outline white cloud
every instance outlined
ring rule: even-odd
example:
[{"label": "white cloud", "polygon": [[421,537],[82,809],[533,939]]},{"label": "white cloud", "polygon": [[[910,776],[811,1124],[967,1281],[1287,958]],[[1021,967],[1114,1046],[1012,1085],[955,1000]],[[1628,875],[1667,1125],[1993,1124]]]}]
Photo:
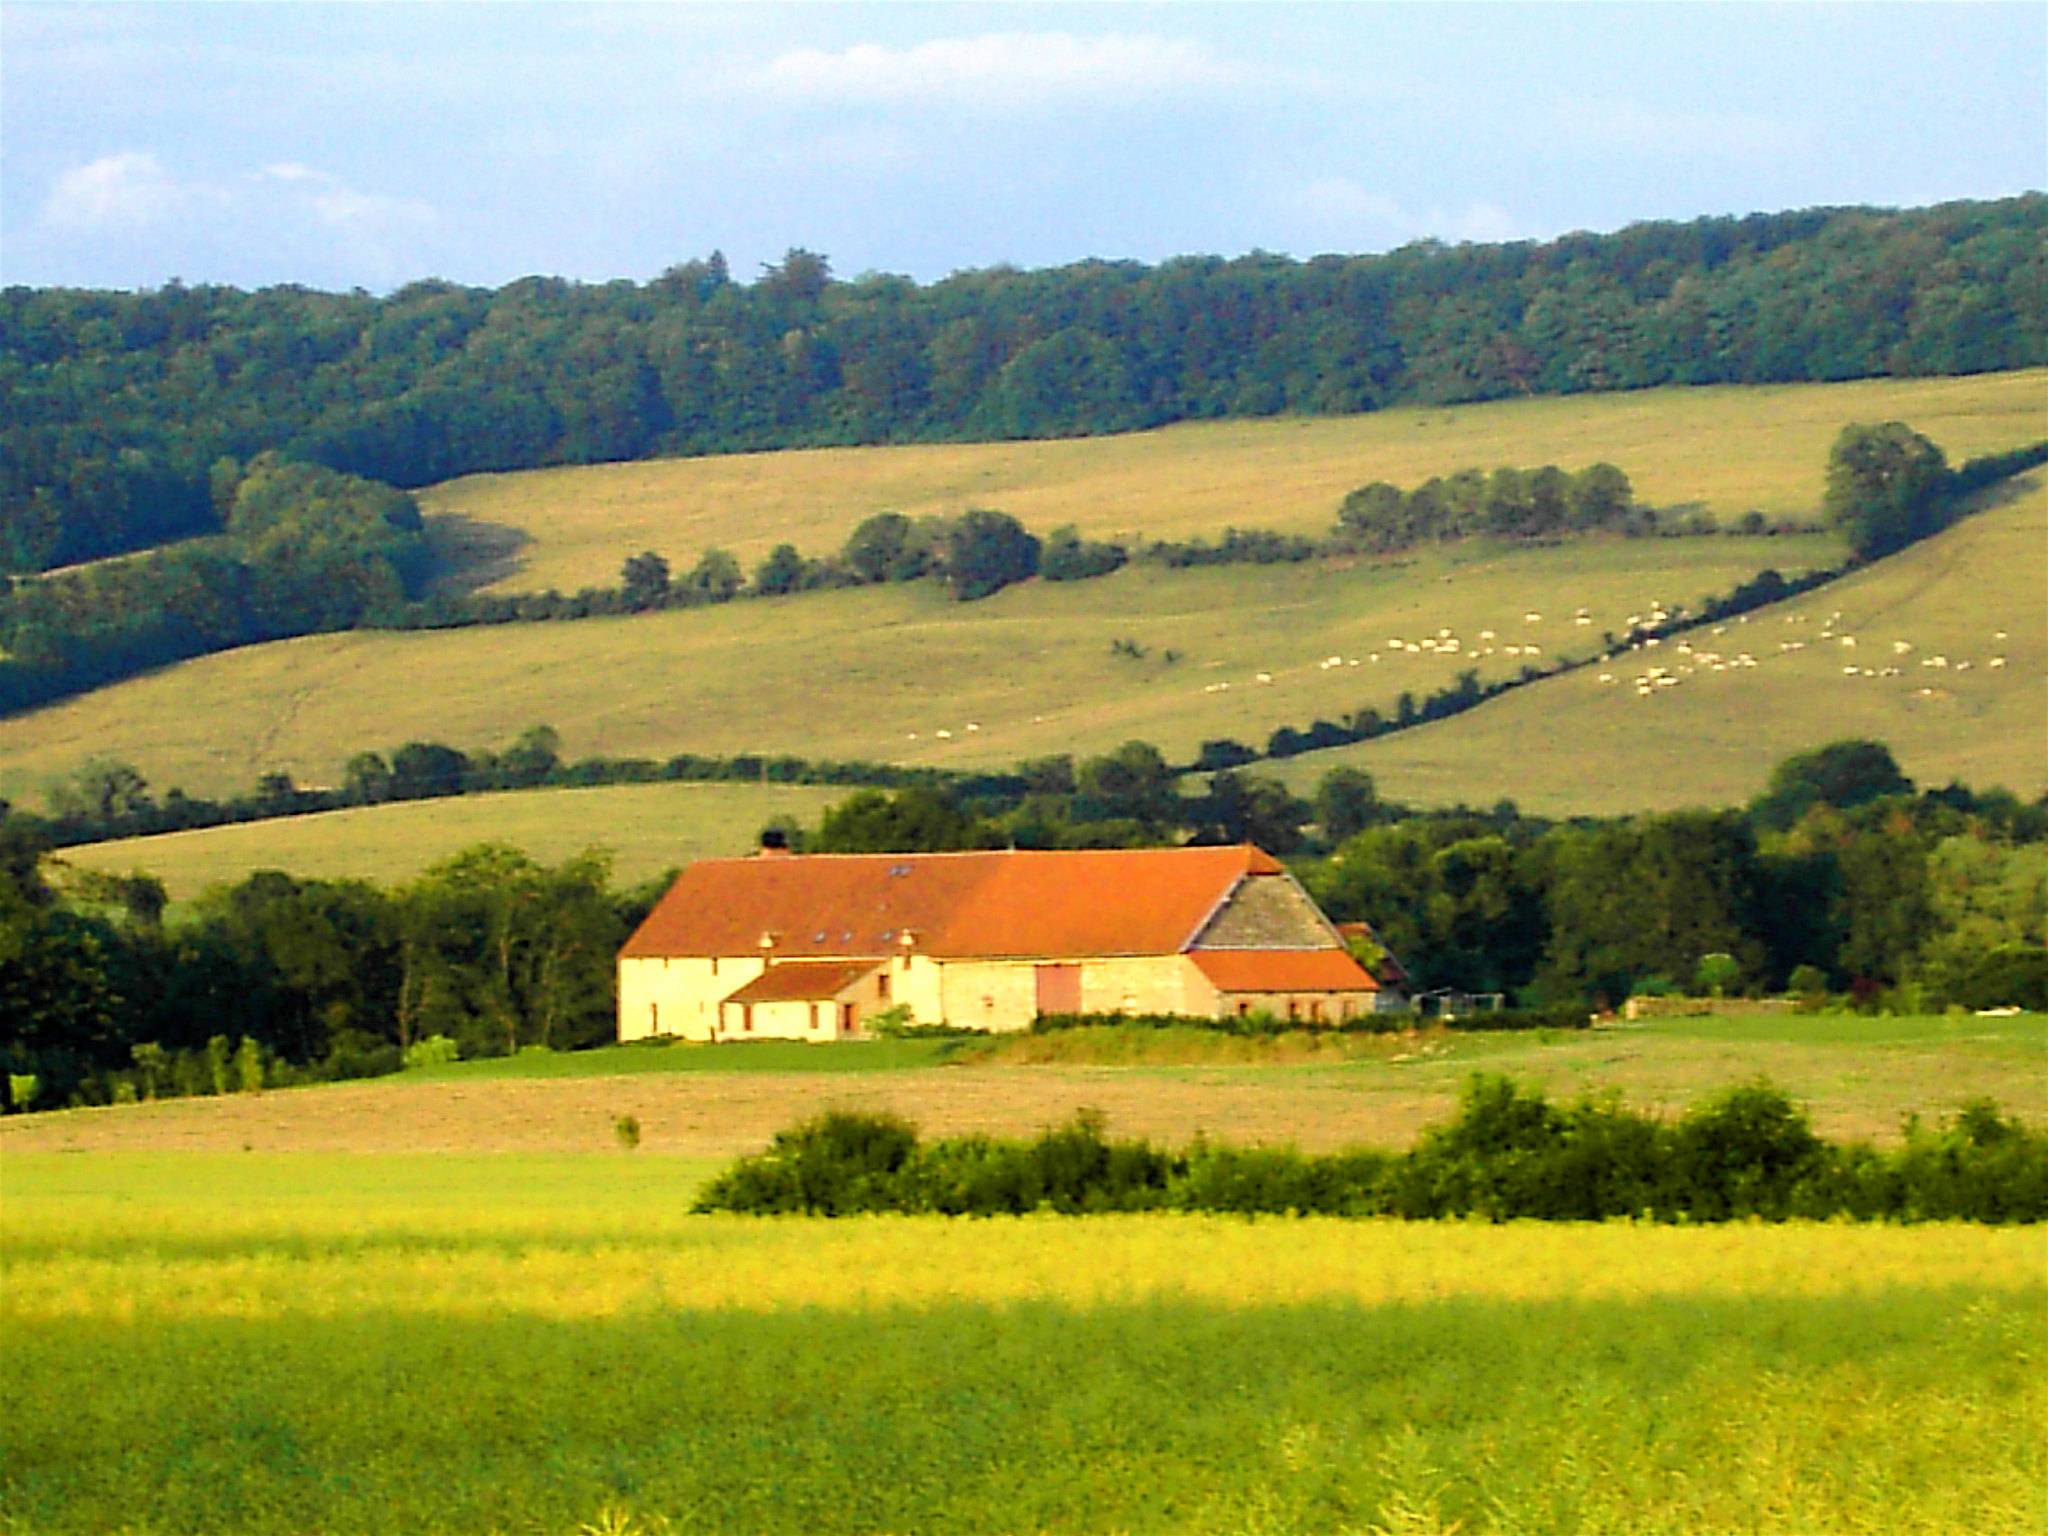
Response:
[{"label": "white cloud", "polygon": [[206,189],[182,183],[171,176],[152,153],[128,152],[103,157],[61,173],[40,212],[44,223],[61,229],[136,228],[152,225],[195,200],[206,200]]},{"label": "white cloud", "polygon": [[1229,83],[1235,76],[1198,43],[1145,35],[1106,34],[1084,37],[1063,32],[990,34],[973,38],[934,39],[903,50],[865,43],[835,53],[805,48],[778,56],[761,72],[761,82],[778,94],[803,100],[866,103],[954,101],[972,105],[1022,106],[1078,97],[1124,97],[1208,89]]},{"label": "white cloud", "polygon": [[428,202],[359,190],[330,173],[298,162],[276,162],[228,181],[180,177],[149,152],[132,151],[106,156],[60,173],[40,210],[40,228],[52,236],[144,251],[172,248],[196,228],[228,246],[261,247],[311,263],[344,256],[350,269],[392,282],[418,274],[425,246],[442,222]]}]

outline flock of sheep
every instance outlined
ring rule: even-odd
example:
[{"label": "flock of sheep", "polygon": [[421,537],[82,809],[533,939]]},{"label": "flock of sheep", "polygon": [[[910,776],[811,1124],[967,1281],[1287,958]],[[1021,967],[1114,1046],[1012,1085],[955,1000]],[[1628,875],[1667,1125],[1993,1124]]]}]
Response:
[{"label": "flock of sheep", "polygon": [[[1638,698],[1650,698],[1700,676],[1754,669],[1764,664],[1757,651],[1780,661],[1812,647],[1832,646],[1844,656],[1839,675],[1845,679],[1906,678],[1909,667],[1923,672],[1958,673],[1971,671],[1978,661],[1937,652],[1922,655],[1913,641],[1891,638],[1888,656],[1873,665],[1864,665],[1859,636],[1844,629],[1844,614],[1833,611],[1810,640],[1799,635],[1777,641],[1774,650],[1753,638],[1751,649],[1700,643],[1689,637],[1648,634],[1595,659],[1599,685],[1630,688]],[[1497,656],[1533,660],[1546,654],[1529,632],[1545,621],[1542,612],[1530,609],[1521,615],[1521,639],[1509,639],[1493,628],[1480,629],[1470,642],[1446,625],[1419,636],[1389,635],[1383,645],[1355,655],[1332,653],[1312,664],[1317,673],[1375,666],[1428,656],[1473,662]],[[1625,633],[1660,629],[1684,616],[1683,605],[1653,600],[1623,620]],[[1712,626],[1708,639],[1717,640],[1750,625],[1750,615]],[[959,731],[943,728],[930,733],[935,740],[946,743],[983,730],[971,720]],[[1274,686],[1286,673],[1260,669],[1250,675],[1248,686]],[[1581,605],[1570,617],[1574,628],[1588,628],[1595,622],[1590,609]],[[1226,694],[1235,686],[1229,679],[1201,684],[1203,695]],[[1782,623],[1797,630],[1812,623],[1808,613],[1784,614]],[[1627,657],[1640,655],[1642,665],[1632,674],[1612,667]],[[1982,660],[1987,669],[2005,668],[2008,659],[2002,652]],[[1921,685],[1915,691],[1920,697],[1936,697],[1937,686]],[[1992,631],[1994,645],[2006,641],[2007,630]],[[907,739],[918,742],[921,733],[911,730]],[[1660,653],[1654,665],[1650,653]]]}]

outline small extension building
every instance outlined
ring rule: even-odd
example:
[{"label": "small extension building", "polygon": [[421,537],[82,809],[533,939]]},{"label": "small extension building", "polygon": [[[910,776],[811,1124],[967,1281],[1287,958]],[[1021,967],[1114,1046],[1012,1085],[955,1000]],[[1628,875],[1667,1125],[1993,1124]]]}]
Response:
[{"label": "small extension building", "polygon": [[702,861],[686,868],[625,945],[619,959],[619,1039],[667,1036],[706,1041],[776,1038],[824,1041],[860,1036],[876,1013],[901,1008],[909,1023],[1023,1030],[1041,1013],[1173,1013],[1222,1017],[1263,1012],[1309,1025],[1334,1023],[1401,1003],[1350,956],[1341,935],[1279,862],[1255,847],[1243,846],[1181,849],[797,856],[769,847],[753,858]]}]

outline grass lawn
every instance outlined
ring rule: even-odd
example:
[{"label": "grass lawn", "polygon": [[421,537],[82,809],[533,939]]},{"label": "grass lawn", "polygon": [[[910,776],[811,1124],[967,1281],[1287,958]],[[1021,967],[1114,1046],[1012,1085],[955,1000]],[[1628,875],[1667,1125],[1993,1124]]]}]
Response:
[{"label": "grass lawn", "polygon": [[[504,745],[537,720],[558,728],[568,756],[775,753],[967,767],[1007,766],[1027,756],[1108,751],[1137,736],[1186,761],[1206,738],[1263,742],[1276,727],[1375,706],[1391,716],[1402,692],[1425,696],[1472,667],[1484,678],[1518,674],[1534,645],[1545,658],[1589,655],[1651,601],[1693,603],[1727,591],[1767,564],[1803,570],[1840,559],[1832,538],[1599,539],[1534,549],[1461,544],[1395,562],[1167,571],[1151,566],[1081,583],[1027,583],[974,603],[952,603],[930,584],[820,593],[645,616],[435,632],[315,636],[208,656],[10,720],[0,743],[0,792],[26,804],[93,755],[132,761],[159,790],[175,784],[197,794],[244,790],[273,768],[306,783],[338,783],[349,755],[421,738],[472,748]],[[1456,656],[1418,648],[1444,628],[1462,640]],[[1112,652],[1121,638],[1146,648],[1140,660]]]},{"label": "grass lawn", "polygon": [[0,1320],[10,1344],[0,1388],[0,1529],[41,1532],[807,1532],[811,1531],[1273,1533],[2037,1532],[2048,1519],[2048,1381],[2036,1357],[2048,1320],[2047,1246],[2038,1230],[1822,1226],[1671,1228],[1141,1218],[755,1220],[686,1214],[704,1165],[656,1157],[36,1156],[7,1152],[0,1236]]},{"label": "grass lawn", "polygon": [[[1389,796],[1418,803],[1514,801],[1526,811],[1564,815],[1731,803],[1753,796],[1776,761],[1846,736],[1888,743],[1907,774],[1930,788],[1958,779],[1977,788],[2003,787],[2030,799],[2048,786],[2048,471],[2021,480],[2017,497],[1902,553],[1796,600],[1754,613],[1722,634],[1693,633],[1684,643],[1634,653],[1503,697],[1457,717],[1367,744],[1304,754],[1282,765],[1280,776],[1302,791],[1338,764],[1366,769]],[[1753,654],[1758,665],[1714,672],[1698,653]],[[1658,664],[1681,679],[1642,697],[1634,680]]]},{"label": "grass lawn", "polygon": [[643,880],[700,858],[750,853],[762,825],[783,814],[811,824],[848,790],[777,785],[664,783],[514,792],[369,807],[86,845],[61,851],[62,861],[83,868],[121,874],[141,868],[163,879],[174,901],[188,900],[210,885],[236,883],[257,869],[280,869],[305,878],[359,878],[386,885],[401,883],[465,847],[486,841],[512,844],[545,863],[557,863],[593,845],[613,851],[615,879],[622,884]]},{"label": "grass lawn", "polygon": [[1826,453],[1846,422],[1904,419],[1959,459],[2039,439],[2048,416],[2048,370],[1967,377],[1756,387],[1677,388],[1448,407],[1406,407],[1362,416],[1197,423],[1137,434],[1042,442],[829,449],[556,469],[464,478],[422,493],[431,524],[466,576],[505,591],[615,584],[625,557],[652,548],[685,568],[708,546],[730,547],[749,565],[785,539],[813,556],[838,547],[857,522],[879,510],[948,515],[979,505],[1007,511],[1041,534],[1068,521],[1094,536],[1183,537],[1232,525],[1322,532],[1348,491],[1378,478],[1406,487],[1465,468],[1613,462],[1629,473],[1641,497],[1659,506],[1700,505],[1728,523],[1754,508],[1772,517],[1812,517],[1820,503]]}]

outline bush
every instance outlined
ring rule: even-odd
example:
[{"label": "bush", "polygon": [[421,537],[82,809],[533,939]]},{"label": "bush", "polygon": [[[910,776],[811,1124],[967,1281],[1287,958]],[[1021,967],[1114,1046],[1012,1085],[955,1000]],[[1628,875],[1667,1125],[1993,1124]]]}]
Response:
[{"label": "bush", "polygon": [[1822,1173],[1827,1150],[1801,1111],[1780,1091],[1760,1083],[1729,1091],[1689,1114],[1674,1130],[1671,1149],[1672,1164],[1664,1198],[1674,1213],[1682,1211],[1695,1219],[1720,1220],[1749,1216],[1782,1219],[1790,1214],[1801,1182]]},{"label": "bush", "polygon": [[453,1064],[461,1059],[461,1053],[455,1041],[443,1034],[433,1034],[415,1041],[403,1049],[402,1057],[403,1066],[408,1070]]},{"label": "bush", "polygon": [[847,1111],[828,1111],[790,1130],[777,1133],[766,1153],[743,1160],[713,1182],[700,1198],[697,1209],[748,1210],[760,1213],[802,1213],[833,1216],[905,1208],[891,1186],[917,1150],[917,1134],[908,1123],[892,1115]]},{"label": "bush", "polygon": [[232,1060],[235,1091],[246,1093],[260,1092],[265,1084],[265,1063],[262,1047],[254,1037],[244,1036],[239,1041]]},{"label": "bush", "polygon": [[1895,1154],[1823,1143],[1788,1097],[1762,1083],[1735,1089],[1670,1125],[1629,1111],[1611,1096],[1562,1107],[1502,1077],[1474,1077],[1453,1120],[1428,1132],[1406,1155],[1364,1149],[1316,1157],[1288,1148],[1231,1148],[1199,1140],[1184,1154],[1110,1138],[1094,1112],[1025,1140],[970,1136],[922,1145],[908,1124],[889,1116],[834,1111],[779,1135],[766,1153],[738,1161],[703,1192],[697,1210],[840,1215],[878,1210],[988,1216],[1048,1209],[1065,1214],[1166,1209],[1239,1213],[1565,1220],[1645,1218],[1669,1221],[1818,1218],[2036,1222],[2048,1219],[2048,1135],[2005,1118],[1991,1104],[1972,1104],[1938,1133],[1909,1125],[1905,1146]]}]

